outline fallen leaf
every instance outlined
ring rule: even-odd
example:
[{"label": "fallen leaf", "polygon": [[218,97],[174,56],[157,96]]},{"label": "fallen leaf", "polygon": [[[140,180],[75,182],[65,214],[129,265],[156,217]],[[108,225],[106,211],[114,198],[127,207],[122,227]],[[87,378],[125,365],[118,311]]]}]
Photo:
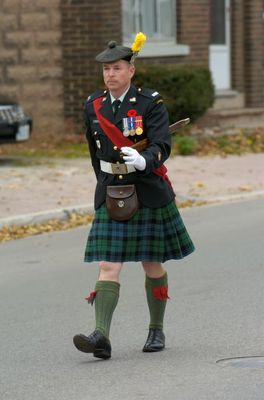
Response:
[{"label": "fallen leaf", "polygon": [[240,186],[239,189],[240,191],[244,192],[248,192],[252,191],[252,187],[248,185],[242,185],[244,186]]},{"label": "fallen leaf", "polygon": [[196,188],[204,188],[206,186],[204,182],[200,181],[196,182],[192,185]]}]

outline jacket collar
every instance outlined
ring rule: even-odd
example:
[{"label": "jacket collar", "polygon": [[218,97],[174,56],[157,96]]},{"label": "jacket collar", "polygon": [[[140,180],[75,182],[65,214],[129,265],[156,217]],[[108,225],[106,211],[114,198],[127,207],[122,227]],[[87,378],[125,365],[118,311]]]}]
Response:
[{"label": "jacket collar", "polygon": [[134,107],[134,106],[137,102],[137,91],[134,85],[131,85],[119,109],[115,118],[115,123],[117,123],[121,120],[127,116],[127,114],[128,110]]},{"label": "jacket collar", "polygon": [[116,124],[122,120],[123,117],[124,119],[127,115],[128,110],[132,108],[137,102],[137,90],[135,86],[131,85],[124,99],[123,100],[119,109],[116,116],[114,118],[112,107],[111,100],[109,92],[107,94],[103,99],[102,102],[102,106],[100,110],[100,113],[111,122],[115,124]]}]

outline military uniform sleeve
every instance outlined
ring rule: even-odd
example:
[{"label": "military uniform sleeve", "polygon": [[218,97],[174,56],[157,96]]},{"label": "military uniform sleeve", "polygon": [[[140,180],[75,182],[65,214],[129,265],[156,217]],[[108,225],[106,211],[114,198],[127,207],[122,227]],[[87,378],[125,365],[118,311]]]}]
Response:
[{"label": "military uniform sleeve", "polygon": [[146,169],[139,174],[147,175],[152,172],[156,169],[162,165],[169,156],[171,151],[171,136],[169,130],[169,124],[168,113],[166,108],[163,103],[163,102],[160,96],[158,99],[153,100],[148,108],[145,119],[145,127],[147,136],[149,140],[149,144],[147,148],[140,153],[146,160]]},{"label": "military uniform sleeve", "polygon": [[97,179],[100,171],[100,162],[98,158],[96,156],[96,146],[94,141],[92,138],[92,134],[90,122],[89,113],[89,107],[91,107],[92,106],[90,102],[86,101],[85,104],[84,116],[85,120],[86,130],[86,136],[88,144],[91,160],[92,165]]}]

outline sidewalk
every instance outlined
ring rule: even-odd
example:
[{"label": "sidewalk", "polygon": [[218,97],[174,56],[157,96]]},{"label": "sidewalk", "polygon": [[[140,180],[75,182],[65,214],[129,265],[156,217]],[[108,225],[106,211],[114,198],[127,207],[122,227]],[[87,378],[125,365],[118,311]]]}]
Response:
[{"label": "sidewalk", "polygon": [[[16,166],[17,160],[0,157],[0,228],[5,224],[26,224],[43,221],[54,218],[65,218],[71,211],[84,212],[93,212],[93,198],[96,181],[89,159],[45,160],[40,165],[24,166]],[[218,202],[231,201],[251,197],[264,196],[264,153],[259,154],[250,154],[242,156],[214,157],[178,156],[170,159],[166,164],[169,176],[177,196],[178,201]]]}]

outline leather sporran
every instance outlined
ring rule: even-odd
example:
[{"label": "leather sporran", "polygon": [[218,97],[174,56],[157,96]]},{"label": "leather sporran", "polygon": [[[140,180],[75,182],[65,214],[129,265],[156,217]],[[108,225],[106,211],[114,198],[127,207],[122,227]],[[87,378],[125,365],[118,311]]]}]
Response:
[{"label": "leather sporran", "polygon": [[130,219],[134,216],[137,211],[139,207],[137,195],[135,185],[131,185],[115,186],[107,186],[106,199],[106,207],[110,218],[117,221],[126,221]]}]

